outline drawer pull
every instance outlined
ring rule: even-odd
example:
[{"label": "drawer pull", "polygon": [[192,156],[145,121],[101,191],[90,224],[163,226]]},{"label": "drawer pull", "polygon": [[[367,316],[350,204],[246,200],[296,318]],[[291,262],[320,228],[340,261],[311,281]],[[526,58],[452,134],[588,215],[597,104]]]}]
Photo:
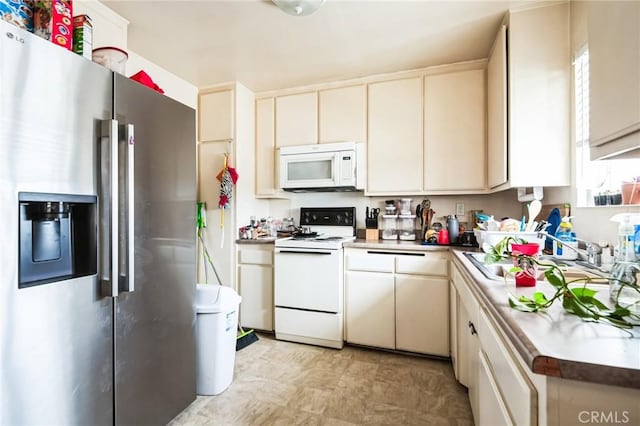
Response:
[{"label": "drawer pull", "polygon": [[470,321],[468,322],[468,326],[470,330],[471,335],[477,335],[477,331],[474,324]]},{"label": "drawer pull", "polygon": [[398,252],[378,251],[374,251],[368,250],[367,253],[370,254],[394,255],[405,256],[415,256],[424,257],[426,253],[412,253]]}]

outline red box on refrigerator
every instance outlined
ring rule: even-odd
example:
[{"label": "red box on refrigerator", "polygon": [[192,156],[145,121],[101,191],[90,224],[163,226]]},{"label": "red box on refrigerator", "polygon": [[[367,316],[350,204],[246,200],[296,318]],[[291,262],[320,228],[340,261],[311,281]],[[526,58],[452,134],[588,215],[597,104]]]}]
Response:
[{"label": "red box on refrigerator", "polygon": [[71,0],[37,0],[35,5],[34,22],[34,33],[39,36],[59,45],[71,50],[72,46],[73,34],[72,5]]}]

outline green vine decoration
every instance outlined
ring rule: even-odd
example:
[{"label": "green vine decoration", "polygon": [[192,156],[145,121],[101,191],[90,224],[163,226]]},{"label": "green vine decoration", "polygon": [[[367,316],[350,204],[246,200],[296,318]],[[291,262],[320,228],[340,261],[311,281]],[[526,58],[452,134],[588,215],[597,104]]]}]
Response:
[{"label": "green vine decoration", "polygon": [[[523,296],[517,297],[509,293],[509,305],[514,309],[524,312],[545,312],[556,300],[560,300],[565,311],[580,318],[585,321],[603,323],[622,329],[628,330],[640,324],[640,314],[634,313],[627,307],[620,306],[616,299],[613,309],[596,298],[597,291],[586,287],[593,280],[588,277],[579,278],[568,280],[560,266],[552,261],[541,262],[537,258],[525,255],[515,255],[510,251],[511,243],[527,243],[527,241],[517,237],[509,236],[497,243],[485,257],[486,264],[503,262],[523,258],[544,268],[544,275],[546,279],[556,290],[551,299],[541,292],[534,292],[532,297]],[[630,283],[621,281],[621,290],[618,294],[622,293],[622,288],[629,287],[640,294],[640,288]],[[514,274],[521,271],[521,268],[513,267],[508,272]],[[575,287],[569,286],[578,283],[585,283],[581,286]]]}]

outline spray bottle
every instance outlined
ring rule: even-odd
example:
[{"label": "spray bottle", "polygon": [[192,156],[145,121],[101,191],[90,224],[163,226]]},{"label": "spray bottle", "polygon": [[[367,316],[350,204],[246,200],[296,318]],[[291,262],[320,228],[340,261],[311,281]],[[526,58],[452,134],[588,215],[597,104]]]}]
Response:
[{"label": "spray bottle", "polygon": [[615,215],[610,220],[619,222],[618,233],[618,238],[615,253],[615,261],[611,269],[609,281],[610,286],[609,289],[610,299],[618,305],[626,308],[635,313],[640,313],[640,289],[638,279],[638,275],[640,275],[640,263],[635,248],[635,232],[634,225],[640,224],[640,214],[623,213]]},{"label": "spray bottle", "polygon": [[562,242],[559,242],[553,239],[553,256],[559,259],[568,260],[575,260],[577,257],[577,251],[570,248],[567,249],[565,246],[569,246],[577,250],[578,244],[575,232],[573,232],[569,216],[562,217],[562,219],[555,234],[555,237]]}]

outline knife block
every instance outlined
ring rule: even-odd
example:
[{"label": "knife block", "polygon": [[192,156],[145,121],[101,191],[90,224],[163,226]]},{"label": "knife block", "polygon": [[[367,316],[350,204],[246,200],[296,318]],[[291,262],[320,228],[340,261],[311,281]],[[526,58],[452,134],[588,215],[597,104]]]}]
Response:
[{"label": "knife block", "polygon": [[379,238],[379,233],[378,229],[366,229],[365,232],[365,239],[368,241],[377,241]]}]

